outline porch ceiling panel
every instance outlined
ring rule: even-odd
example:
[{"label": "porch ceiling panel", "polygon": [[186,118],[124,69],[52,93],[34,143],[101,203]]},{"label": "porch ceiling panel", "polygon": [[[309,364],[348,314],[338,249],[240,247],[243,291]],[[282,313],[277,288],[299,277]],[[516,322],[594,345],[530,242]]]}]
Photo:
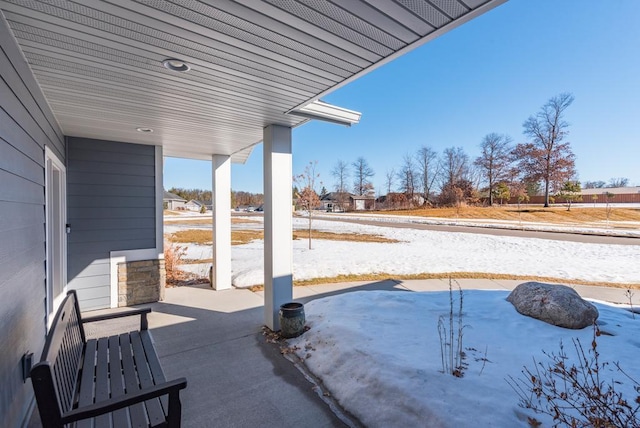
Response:
[{"label": "porch ceiling panel", "polygon": [[[309,119],[287,113],[302,107],[409,50],[506,1],[501,0],[101,0],[0,0],[0,6],[65,135],[149,144],[163,145],[165,155],[210,159],[212,154],[230,155],[233,162],[245,162],[255,144],[261,141],[264,127],[271,124],[297,126]],[[168,58],[177,58],[191,65],[190,72],[178,73],[166,69],[161,62]],[[153,128],[153,133],[139,133],[136,128]]]}]

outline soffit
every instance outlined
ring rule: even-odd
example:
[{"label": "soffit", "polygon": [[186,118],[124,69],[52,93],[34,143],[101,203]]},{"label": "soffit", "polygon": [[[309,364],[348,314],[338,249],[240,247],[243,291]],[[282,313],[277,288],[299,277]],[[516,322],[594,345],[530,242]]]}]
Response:
[{"label": "soffit", "polygon": [[[311,102],[399,55],[502,3],[506,0],[211,0],[0,0],[0,6],[65,135],[149,144],[162,145],[165,155],[207,159],[213,154],[231,155],[233,162],[245,162],[253,146],[262,140],[262,129],[269,124],[296,126],[308,119],[286,113]],[[188,73],[175,73],[163,67],[162,61],[167,58],[180,58],[193,67]],[[139,127],[153,128],[154,132],[145,134],[135,131]]]}]

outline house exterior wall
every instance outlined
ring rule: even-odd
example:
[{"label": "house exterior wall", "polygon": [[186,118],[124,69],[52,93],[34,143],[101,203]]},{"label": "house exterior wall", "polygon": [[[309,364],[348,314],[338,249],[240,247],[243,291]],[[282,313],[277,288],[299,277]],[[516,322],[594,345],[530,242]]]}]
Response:
[{"label": "house exterior wall", "polygon": [[68,238],[68,287],[77,290],[82,311],[111,307],[112,294],[110,264],[110,252],[116,251],[156,248],[156,152],[154,146],[67,137],[68,149],[67,175],[68,189],[68,222],[72,228]]},{"label": "house exterior wall", "polygon": [[184,210],[185,208],[186,202],[182,201],[174,200],[170,200],[166,202],[166,209],[171,210]]},{"label": "house exterior wall", "polygon": [[19,427],[29,415],[33,400],[33,392],[29,381],[23,382],[20,357],[27,352],[33,352],[35,358],[40,358],[46,334],[45,235],[45,145],[49,148],[65,163],[65,145],[64,138],[9,29],[4,17],[0,11],[0,291],[2,295],[0,302],[0,397],[0,427]]}]

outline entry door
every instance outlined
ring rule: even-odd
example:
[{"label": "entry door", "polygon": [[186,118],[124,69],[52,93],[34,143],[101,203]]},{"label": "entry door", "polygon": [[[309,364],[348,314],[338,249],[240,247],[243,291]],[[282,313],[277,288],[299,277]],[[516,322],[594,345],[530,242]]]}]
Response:
[{"label": "entry door", "polygon": [[53,319],[53,315],[64,298],[66,291],[67,254],[66,229],[66,169],[58,157],[46,147],[45,152],[46,167],[45,171],[46,175],[45,186],[46,208],[46,286],[47,324],[49,327]]}]

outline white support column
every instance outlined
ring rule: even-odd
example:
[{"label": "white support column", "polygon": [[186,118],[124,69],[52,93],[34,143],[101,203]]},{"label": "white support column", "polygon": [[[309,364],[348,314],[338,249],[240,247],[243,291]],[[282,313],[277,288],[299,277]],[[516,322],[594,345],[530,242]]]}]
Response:
[{"label": "white support column", "polygon": [[230,201],[231,189],[231,166],[230,156],[222,155],[213,155],[212,160],[212,194],[213,238],[213,282],[212,287],[217,290],[231,289],[231,205]]},{"label": "white support column", "polygon": [[291,128],[277,125],[270,125],[264,129],[263,141],[264,159],[264,295],[265,325],[275,331],[280,329],[278,317],[278,311],[281,304],[291,301],[292,297],[292,181],[292,153]]}]

